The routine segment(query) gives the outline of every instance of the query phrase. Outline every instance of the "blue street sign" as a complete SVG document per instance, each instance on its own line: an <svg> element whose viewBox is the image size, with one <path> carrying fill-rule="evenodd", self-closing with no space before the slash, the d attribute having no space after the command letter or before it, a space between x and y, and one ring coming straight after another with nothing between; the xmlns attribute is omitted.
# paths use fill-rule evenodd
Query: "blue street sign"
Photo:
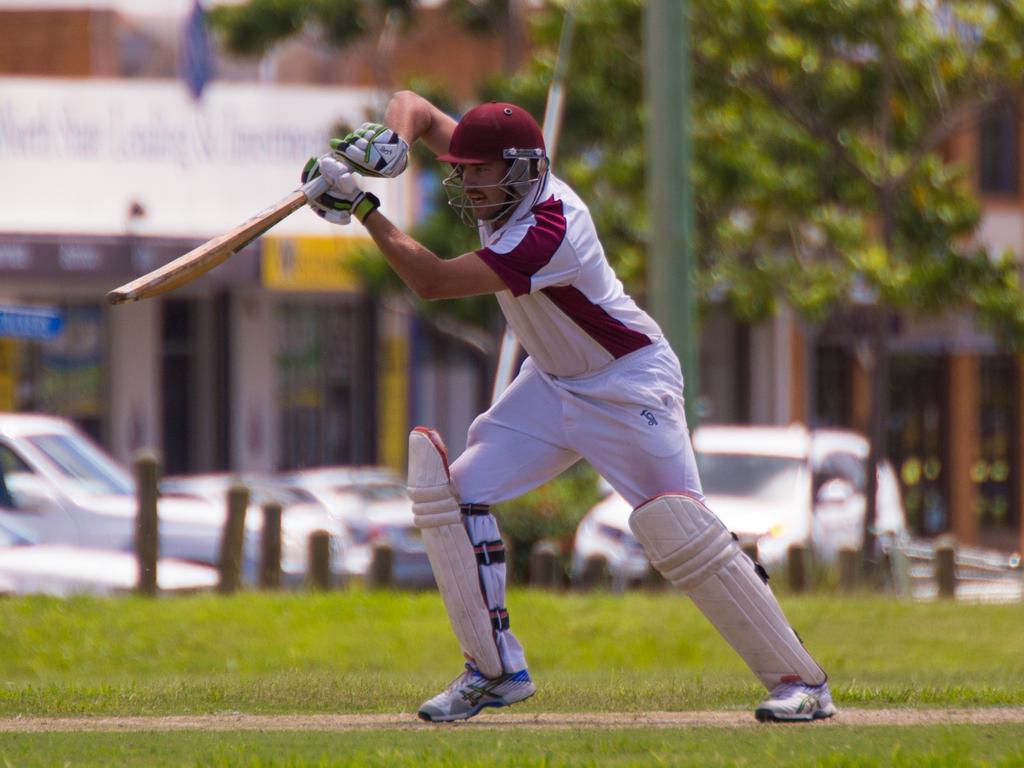
<svg viewBox="0 0 1024 768"><path fill-rule="evenodd" d="M0 337L6 337L44 341L53 339L60 335L63 329L64 321L63 316L58 309L46 307L34 307L0 306Z"/></svg>

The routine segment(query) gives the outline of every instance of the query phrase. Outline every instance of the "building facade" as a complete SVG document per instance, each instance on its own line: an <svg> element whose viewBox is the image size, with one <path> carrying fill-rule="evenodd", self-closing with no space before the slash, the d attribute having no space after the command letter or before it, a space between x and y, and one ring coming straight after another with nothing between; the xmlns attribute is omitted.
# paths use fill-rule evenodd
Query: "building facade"
<svg viewBox="0 0 1024 768"><path fill-rule="evenodd" d="M259 62L217 58L217 77L197 104L175 77L181 20L126 15L110 8L44 10L0 11L0 96L0 304L54 307L64 315L63 334L47 341L0 338L0 410L42 410L71 416L125 460L143 445L160 447L171 471L270 469L321 463L383 462L402 467L407 427L419 422L440 426L457 456L469 421L488 399L496 344L445 329L402 302L365 296L350 269L350 255L365 242L357 230L330 229L304 210L216 271L167 298L112 309L102 302L104 292L233 225L295 186L295 158L318 152L334 124L377 115L388 90L415 73L431 75L465 99L488 74L513 67L526 53L522 30L512 24L496 36L466 37L440 8L422 11L414 24L335 52L307 37L285 43ZM953 531L960 541L1024 550L1024 397L1021 362L967 316L895 317L888 331L890 409L887 452L899 472L911 525L922 536ZM868 432L871 378L866 342L871 310L841 315L812 328L787 311L754 327L713 308L705 316L698 390L704 422L840 425ZM1024 153L1019 103L982 116L946 146L947 155L970 168L984 214L976 237L994 250L1024 254ZM407 223L414 221L421 192L412 178L381 189L389 214Z"/></svg>

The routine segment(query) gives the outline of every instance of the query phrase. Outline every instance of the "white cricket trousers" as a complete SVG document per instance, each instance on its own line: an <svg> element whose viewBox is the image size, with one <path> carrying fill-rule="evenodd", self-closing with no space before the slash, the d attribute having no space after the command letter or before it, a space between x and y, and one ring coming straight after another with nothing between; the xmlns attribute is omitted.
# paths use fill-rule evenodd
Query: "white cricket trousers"
<svg viewBox="0 0 1024 768"><path fill-rule="evenodd" d="M517 377L490 409L475 419L469 430L466 451L451 465L452 477L467 514L463 517L472 543L477 551L500 539L497 523L486 507L517 497L553 478L583 457L634 507L657 495L680 492L703 498L683 408L683 379L677 358L665 340L661 340L616 360L598 373L575 378L553 377L539 370L528 358ZM524 652L511 631L505 606L505 564L480 564L480 581L496 632L496 640L506 673L526 668Z"/></svg>

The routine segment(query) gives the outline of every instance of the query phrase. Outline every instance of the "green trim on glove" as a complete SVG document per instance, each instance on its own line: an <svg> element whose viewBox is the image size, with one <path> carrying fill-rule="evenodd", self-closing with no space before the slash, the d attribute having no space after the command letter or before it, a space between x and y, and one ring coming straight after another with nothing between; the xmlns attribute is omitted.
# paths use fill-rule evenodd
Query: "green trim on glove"
<svg viewBox="0 0 1024 768"><path fill-rule="evenodd" d="M321 175L319 167L319 159L316 157L310 157L307 161L300 175L301 183L305 184L309 181Z"/></svg>
<svg viewBox="0 0 1024 768"><path fill-rule="evenodd" d="M367 122L351 132L343 138L332 138L329 143L336 156L355 170L366 176L393 178L402 173L408 164L409 144L391 129L379 123Z"/></svg>

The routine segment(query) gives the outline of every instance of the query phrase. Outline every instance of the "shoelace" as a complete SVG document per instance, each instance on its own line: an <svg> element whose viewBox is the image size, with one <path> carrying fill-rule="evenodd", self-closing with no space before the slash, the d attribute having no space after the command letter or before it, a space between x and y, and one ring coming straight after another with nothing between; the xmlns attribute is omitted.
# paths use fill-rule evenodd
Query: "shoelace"
<svg viewBox="0 0 1024 768"><path fill-rule="evenodd" d="M772 698L781 699L786 698L798 692L807 692L808 686L796 683L780 683L771 692Z"/></svg>
<svg viewBox="0 0 1024 768"><path fill-rule="evenodd" d="M455 690L460 687L466 682L472 678L481 676L479 671L477 669L467 662L465 665L465 670L454 678L446 688L446 692Z"/></svg>

